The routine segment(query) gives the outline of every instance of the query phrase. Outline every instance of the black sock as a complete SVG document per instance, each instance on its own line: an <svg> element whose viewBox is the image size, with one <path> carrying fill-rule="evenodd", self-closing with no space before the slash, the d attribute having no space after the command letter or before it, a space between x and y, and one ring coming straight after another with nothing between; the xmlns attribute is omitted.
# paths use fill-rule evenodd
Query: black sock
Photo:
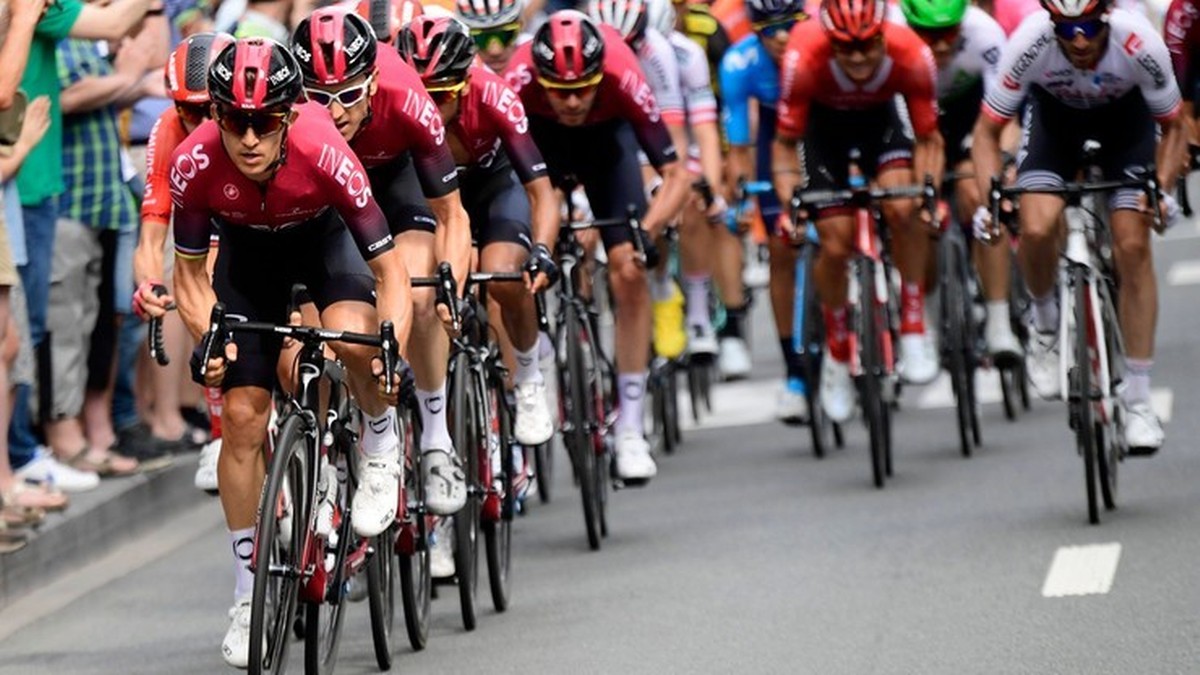
<svg viewBox="0 0 1200 675"><path fill-rule="evenodd" d="M780 337L780 343L781 351L784 357L787 376L790 379L804 379L804 369L802 368L800 356L796 351L794 347L794 342L792 336Z"/></svg>
<svg viewBox="0 0 1200 675"><path fill-rule="evenodd" d="M740 307L736 308L726 307L724 323L718 332L718 338L742 338L742 325L745 315L745 307Z"/></svg>

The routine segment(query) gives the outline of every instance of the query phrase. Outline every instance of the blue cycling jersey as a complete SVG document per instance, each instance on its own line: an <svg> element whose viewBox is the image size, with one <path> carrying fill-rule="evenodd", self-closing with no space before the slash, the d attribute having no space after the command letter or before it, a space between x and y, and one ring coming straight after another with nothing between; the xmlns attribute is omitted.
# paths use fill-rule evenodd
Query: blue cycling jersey
<svg viewBox="0 0 1200 675"><path fill-rule="evenodd" d="M756 35L752 34L737 43L727 51L720 64L720 86L723 98L721 116L723 127L730 145L751 145L751 128L749 116L750 98L757 99L759 107L756 160L756 179L770 181L771 143L774 138L776 126L776 106L780 93L778 68ZM769 224L782 211L773 191L759 196L760 213Z"/></svg>

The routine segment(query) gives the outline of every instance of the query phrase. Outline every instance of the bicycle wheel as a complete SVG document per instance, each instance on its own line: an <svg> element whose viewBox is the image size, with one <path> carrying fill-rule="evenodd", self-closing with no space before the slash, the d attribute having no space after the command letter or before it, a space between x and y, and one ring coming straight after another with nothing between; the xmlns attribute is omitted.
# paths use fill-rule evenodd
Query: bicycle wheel
<svg viewBox="0 0 1200 675"><path fill-rule="evenodd" d="M477 583L479 504L479 457L481 451L486 452L486 447L480 447L487 439L481 423L484 401L469 359L464 352L452 357L450 372L449 411L453 441L462 463L467 489L467 499L463 508L453 516L455 575L457 583L464 629L470 631L475 629L477 620L475 602Z"/></svg>
<svg viewBox="0 0 1200 675"><path fill-rule="evenodd" d="M965 314L971 311L966 296L964 270L960 254L966 255L956 244L950 233L946 233L939 242L938 251L941 274L940 295L941 335L940 335L943 364L950 376L955 403L957 427L961 454L965 457L970 457L972 451L970 409L970 381L968 360L969 338Z"/></svg>
<svg viewBox="0 0 1200 675"><path fill-rule="evenodd" d="M305 602L305 672L310 675L326 675L333 672L336 662L345 609L348 603L346 597L347 579L342 575L351 540L357 539L352 530L349 518L344 517L337 530L338 540L333 550L317 548L320 559L317 564L325 565L329 574L322 603ZM325 563L332 554L333 558L332 570Z"/></svg>
<svg viewBox="0 0 1200 675"><path fill-rule="evenodd" d="M1074 324L1073 339L1074 359L1070 379L1071 389L1069 398L1073 411L1072 420L1076 438L1077 448L1084 461L1089 523L1099 524L1099 505L1097 475L1097 439L1092 404L1091 359L1089 348L1089 333L1094 332L1091 326L1088 269L1079 265L1071 270L1071 287L1074 294Z"/></svg>
<svg viewBox="0 0 1200 675"><path fill-rule="evenodd" d="M540 502L544 504L550 503L552 499L553 461L553 440L534 447L534 463L535 479L537 483L537 493Z"/></svg>
<svg viewBox="0 0 1200 675"><path fill-rule="evenodd" d="M1015 367L1007 367L1003 368L998 368L1001 388L1003 409L1006 419L1013 422L1017 416L1017 407L1019 403L1019 384L1015 381L1017 370Z"/></svg>
<svg viewBox="0 0 1200 675"><path fill-rule="evenodd" d="M798 345L797 352L801 359L805 382L805 395L809 413L809 428L813 454L818 459L825 457L827 450L833 446L832 425L819 401L821 361L823 357L824 333L824 323L820 312L813 270L815 259L815 246L807 245L801 250L796 269L797 280L803 275L803 293L797 292L795 298L794 316L800 318L796 323L801 327L797 337Z"/></svg>
<svg viewBox="0 0 1200 675"><path fill-rule="evenodd" d="M665 372L666 378L665 382L666 386L665 407L666 412L665 423L665 429L672 440L672 448L677 449L682 441L680 408L679 403L678 368L674 361L667 365ZM597 412L597 419L602 419L603 415L602 393L594 391L594 403L593 407ZM600 382L601 373L597 366L594 370L596 382ZM693 397L693 410L695 411L696 401ZM695 421L699 421L697 416Z"/></svg>
<svg viewBox="0 0 1200 675"><path fill-rule="evenodd" d="M1105 334L1104 347L1107 353L1110 390L1102 393L1110 403L1108 407L1111 416L1106 427L1097 424L1101 441L1098 445L1098 469L1102 499L1106 510L1115 510L1118 484L1118 465L1125 457L1123 409L1116 400L1117 394L1111 383L1120 380L1114 368L1124 360L1124 350L1121 344L1119 322L1108 288L1103 287L1100 291L1101 299L1101 319Z"/></svg>
<svg viewBox="0 0 1200 675"><path fill-rule="evenodd" d="M861 370L859 377L860 398L869 433L872 474L874 484L878 489L884 486L886 467L887 404L882 397L883 365L881 343L882 337L881 332L886 326L879 314L880 310L875 295L875 261L863 257L857 265L859 295L857 313L857 325Z"/></svg>
<svg viewBox="0 0 1200 675"><path fill-rule="evenodd" d="M297 609L308 523L311 472L309 458L315 454L305 420L299 415L288 415L280 428L260 503L255 545L255 563L251 618L249 671L255 675L285 673L291 632Z"/></svg>
<svg viewBox="0 0 1200 675"><path fill-rule="evenodd" d="M397 534L398 539L396 564L399 569L401 594L405 617L405 624L410 644L415 651L422 651L426 646L430 624L433 583L430 566L429 536L432 527L421 502L424 491L421 463L421 452L418 442L420 435L420 416L406 406L398 417L402 422L402 439L407 450L406 457L404 498L406 502L406 518Z"/></svg>
<svg viewBox="0 0 1200 675"><path fill-rule="evenodd" d="M591 413L589 409L588 380L592 377L584 362L583 345L587 338L581 319L575 307L569 304L565 309L563 327L566 338L563 342L566 351L567 403L569 407L567 414L568 426L563 435L574 468L576 481L579 486L589 547L593 550L600 549L600 507L596 493L595 462L591 434Z"/></svg>
<svg viewBox="0 0 1200 675"><path fill-rule="evenodd" d="M499 499L498 518L487 517L480 522L484 538L490 590L494 608L498 612L503 612L508 608L510 592L509 582L511 562L511 523L516 509L515 496L514 456L511 432L511 415L505 396L503 377L495 374L488 390L489 400L487 407L489 415L494 414L498 432L496 440L499 444L500 464L498 473L492 476L489 499Z"/></svg>
<svg viewBox="0 0 1200 675"><path fill-rule="evenodd" d="M392 651L391 638L394 628L396 608L396 591L400 585L398 560L394 551L397 526L393 525L372 540L373 553L367 563L368 606L370 618L373 643L377 664L381 670L386 671L390 669L392 662Z"/></svg>

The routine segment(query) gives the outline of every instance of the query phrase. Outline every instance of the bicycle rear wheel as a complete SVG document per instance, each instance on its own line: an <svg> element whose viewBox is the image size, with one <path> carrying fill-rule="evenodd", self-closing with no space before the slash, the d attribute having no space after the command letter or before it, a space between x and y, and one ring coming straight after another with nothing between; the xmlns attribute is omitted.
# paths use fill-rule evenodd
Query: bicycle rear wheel
<svg viewBox="0 0 1200 675"><path fill-rule="evenodd" d="M490 590L494 608L498 612L504 612L508 607L510 596L510 585L512 520L516 510L514 464L510 409L506 400L503 378L497 374L492 380L488 389L489 400L487 406L489 417L494 414L498 429L497 440L499 444L500 470L492 476L492 486L486 486L490 491L489 499L500 499L498 518L486 517L480 522L484 537Z"/></svg>
<svg viewBox="0 0 1200 675"><path fill-rule="evenodd" d="M859 260L857 267L859 296L858 301L857 324L861 370L859 385L864 416L868 427L873 483L878 488L883 488L887 469L886 465L887 443L887 402L883 401L882 392L884 370L881 343L882 337L881 330L886 328L875 295L875 262L867 257Z"/></svg>
<svg viewBox="0 0 1200 675"><path fill-rule="evenodd" d="M418 443L420 435L420 416L406 406L399 418L403 421L401 437L407 450L404 497L406 501L406 518L397 534L398 539L396 563L399 569L401 594L405 617L405 624L410 644L415 651L422 651L426 646L430 624L433 583L430 565L429 539L431 528L430 518L425 515L422 500L424 494L421 461L421 450Z"/></svg>
<svg viewBox="0 0 1200 675"><path fill-rule="evenodd" d="M1090 524L1099 524L1099 505L1097 473L1097 438L1094 418L1091 375L1091 357L1089 347L1089 334L1093 332L1091 321L1088 272L1085 267L1079 266L1071 269L1071 287L1074 294L1074 326L1073 339L1074 359L1070 378L1071 390L1069 399L1073 410L1072 420L1076 437L1076 446L1084 461L1088 514Z"/></svg>
<svg viewBox="0 0 1200 675"><path fill-rule="evenodd" d="M453 516L455 575L457 583L464 629L470 631L475 629L477 621L475 601L478 577L479 482L479 459L481 451L486 457L486 436L481 419L483 413L484 399L467 355L459 352L452 360L450 372L449 412L454 443L462 463L467 489L467 499L463 508Z"/></svg>
<svg viewBox="0 0 1200 675"><path fill-rule="evenodd" d="M281 425L259 507L259 515L255 543L255 563L251 618L249 672L255 675L285 673L292 626L297 611L308 519L311 472L309 460L314 454L304 419L299 415L289 415Z"/></svg>
<svg viewBox="0 0 1200 675"><path fill-rule="evenodd" d="M592 414L588 391L592 374L586 366L583 353L583 345L587 338L581 319L575 307L569 304L565 309L563 328L566 339L559 343L564 345L566 352L567 396L569 429L563 434L575 473L576 481L580 488L586 530L589 546L593 551L600 548L601 533L599 497L596 490L596 476L595 455L591 438ZM588 348L595 349L590 343Z"/></svg>

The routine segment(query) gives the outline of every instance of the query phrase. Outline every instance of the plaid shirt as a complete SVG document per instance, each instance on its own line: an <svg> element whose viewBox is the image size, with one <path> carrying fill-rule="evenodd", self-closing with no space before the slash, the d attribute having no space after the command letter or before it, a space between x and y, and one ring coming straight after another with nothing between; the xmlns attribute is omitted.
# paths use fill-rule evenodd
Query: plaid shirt
<svg viewBox="0 0 1200 675"><path fill-rule="evenodd" d="M117 109L111 105L96 110L63 116L63 177L66 191L59 197L60 216L76 220L96 229L113 229L128 230L136 227L138 222L137 208L131 192L123 179L121 154L122 150L117 123ZM100 55L96 41L66 39L57 46L59 79L63 90L87 77L102 77L114 73L110 63Z"/></svg>

